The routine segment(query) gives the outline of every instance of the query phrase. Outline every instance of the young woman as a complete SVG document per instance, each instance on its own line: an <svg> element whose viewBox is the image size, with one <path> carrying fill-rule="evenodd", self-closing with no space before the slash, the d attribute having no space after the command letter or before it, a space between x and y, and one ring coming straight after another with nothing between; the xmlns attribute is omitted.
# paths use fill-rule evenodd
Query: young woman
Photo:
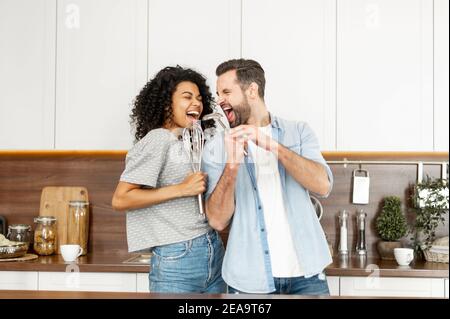
<svg viewBox="0 0 450 319"><path fill-rule="evenodd" d="M212 97L204 77L195 71L178 67L165 67L151 80L145 86L135 100L131 118L136 130L136 143L127 155L125 169L121 176L112 200L114 210L127 211L127 232L128 250L131 252L151 250L153 254L150 262L149 285L151 292L160 292L225 293L226 286L221 276L221 267L224 251L223 244L217 232L208 226L208 222L199 212L198 195L205 191L206 175L201 172L193 173L189 159L179 135L183 128L190 126L193 122L212 112Z"/></svg>

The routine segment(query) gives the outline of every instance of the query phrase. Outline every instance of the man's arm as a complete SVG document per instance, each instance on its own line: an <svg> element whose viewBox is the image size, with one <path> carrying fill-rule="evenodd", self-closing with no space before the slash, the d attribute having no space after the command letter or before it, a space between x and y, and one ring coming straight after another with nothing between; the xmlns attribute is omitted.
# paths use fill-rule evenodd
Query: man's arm
<svg viewBox="0 0 450 319"><path fill-rule="evenodd" d="M234 199L235 185L238 169L239 168L234 168L228 164L225 167L224 171L217 184L215 189L205 203L206 212L210 226L219 231L224 230L228 225L234 213L235 207Z"/></svg>
<svg viewBox="0 0 450 319"><path fill-rule="evenodd" d="M292 176L295 180L305 188L321 196L325 196L329 193L331 185L324 165L312 160L306 158L290 150L266 135L261 133L255 126L249 125L242 125L231 130L231 136L236 139L241 140L251 140L260 147L272 152L276 155L278 159L285 168L288 174ZM304 138L310 142L312 142L315 138L312 132Z"/></svg>
<svg viewBox="0 0 450 319"><path fill-rule="evenodd" d="M227 227L235 211L235 185L238 171L244 155L244 143L231 137L226 133L224 140L227 156L225 167L215 187L210 196L206 199L205 206L206 213L210 226L216 230L221 231ZM214 187L214 185L209 185L209 187Z"/></svg>
<svg viewBox="0 0 450 319"><path fill-rule="evenodd" d="M279 160L286 170L297 182L310 191L315 193L321 196L325 196L329 193L330 183L325 167L321 164L305 158L292 151L280 144L275 142L277 144L275 153L277 154Z"/></svg>

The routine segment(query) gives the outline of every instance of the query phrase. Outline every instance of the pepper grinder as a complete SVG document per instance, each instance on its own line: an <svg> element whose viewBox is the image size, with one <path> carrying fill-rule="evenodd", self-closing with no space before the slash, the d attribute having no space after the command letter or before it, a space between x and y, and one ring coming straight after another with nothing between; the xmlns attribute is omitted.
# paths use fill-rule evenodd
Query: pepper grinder
<svg viewBox="0 0 450 319"><path fill-rule="evenodd" d="M367 251L365 235L365 223L367 214L361 209L359 210L358 210L356 218L357 218L358 236L356 250L357 254L361 256L361 255L365 256L367 255Z"/></svg>
<svg viewBox="0 0 450 319"><path fill-rule="evenodd" d="M340 229L340 239L338 251L339 255L348 255L349 251L348 250L348 213L345 209L340 213L339 217Z"/></svg>

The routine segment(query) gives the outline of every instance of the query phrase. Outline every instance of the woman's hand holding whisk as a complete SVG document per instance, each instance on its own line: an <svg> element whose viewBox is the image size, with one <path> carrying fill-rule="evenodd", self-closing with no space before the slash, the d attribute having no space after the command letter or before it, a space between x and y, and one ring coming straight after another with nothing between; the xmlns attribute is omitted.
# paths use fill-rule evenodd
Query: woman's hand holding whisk
<svg viewBox="0 0 450 319"><path fill-rule="evenodd" d="M203 193L206 191L207 175L206 173L200 172L196 172L187 176L182 183L178 184L180 185L180 191L182 195L187 197L190 196L195 196Z"/></svg>

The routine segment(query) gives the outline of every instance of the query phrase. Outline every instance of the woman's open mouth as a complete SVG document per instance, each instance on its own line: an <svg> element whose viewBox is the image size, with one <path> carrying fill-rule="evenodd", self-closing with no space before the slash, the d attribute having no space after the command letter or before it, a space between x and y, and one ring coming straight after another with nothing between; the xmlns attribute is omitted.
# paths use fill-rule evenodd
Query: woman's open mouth
<svg viewBox="0 0 450 319"><path fill-rule="evenodd" d="M196 111L188 111L186 114L189 121L193 122L198 120L200 116L200 112Z"/></svg>

